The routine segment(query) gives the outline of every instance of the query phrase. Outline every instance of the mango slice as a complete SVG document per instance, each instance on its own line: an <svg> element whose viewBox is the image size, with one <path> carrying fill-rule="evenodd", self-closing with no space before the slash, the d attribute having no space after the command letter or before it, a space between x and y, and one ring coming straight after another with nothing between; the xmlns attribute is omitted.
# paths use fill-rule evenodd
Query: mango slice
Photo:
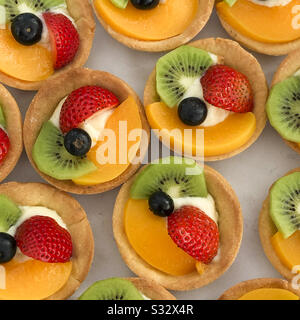
<svg viewBox="0 0 300 320"><path fill-rule="evenodd" d="M237 300L299 300L299 297L293 293L289 291L284 289L274 288L260 288L262 289L257 289L249 292L244 295Z"/></svg>
<svg viewBox="0 0 300 320"><path fill-rule="evenodd" d="M128 239L131 245L136 252L142 259L155 268L168 274L178 276L187 274L195 271L196 261L176 245L168 234L166 218L159 217L155 215L149 210L148 201L146 200L137 200L129 199L126 205L124 216L125 231Z"/></svg>
<svg viewBox="0 0 300 320"><path fill-rule="evenodd" d="M47 263L35 260L30 260L23 262L14 259L11 261L2 265L5 269L5 273L1 272L1 276L4 277L4 283L6 287L5 289L0 288L0 300L41 300L47 298L61 289L67 282L70 276L72 268L72 262L62 263Z"/></svg>
<svg viewBox="0 0 300 320"><path fill-rule="evenodd" d="M122 34L132 38L149 41L154 40L161 40L173 37L180 34L186 30L195 17L198 9L198 0L166 0L165 3L160 3L156 8L149 10L139 10L132 5L130 1L125 9L120 9L113 5L110 0L94 0L95 9L108 25L116 31Z"/></svg>
<svg viewBox="0 0 300 320"><path fill-rule="evenodd" d="M98 149L105 144L109 142L109 138L105 136L104 141L99 141L89 152L87 156L99 169L98 170L74 180L73 182L80 185L94 185L110 181L121 175L129 166L136 155L140 145L140 138L137 136L135 140L132 136L133 141L128 141L130 139L130 132L135 129L137 133L142 131L142 125L138 106L132 96L131 96L117 107L106 123L105 129L111 129L115 135L115 156L114 163L110 163L100 164L97 158ZM120 139L120 135L119 126L122 121L127 123L127 133L121 134L121 142ZM126 148L126 143L123 139L127 140L127 146ZM120 159L120 151L121 153L121 162ZM108 157L108 154L104 155Z"/></svg>
<svg viewBox="0 0 300 320"><path fill-rule="evenodd" d="M258 5L248 0L239 0L231 7L224 1L217 3L217 11L222 18L237 31L250 38L265 43L283 43L292 41L300 38L300 13L299 0L292 0L288 5L284 6L269 7L261 5Z"/></svg>
<svg viewBox="0 0 300 320"><path fill-rule="evenodd" d="M192 130L192 140L184 142L184 150L194 155L199 154L200 145L197 146L196 129L204 129L204 154L206 157L211 156L218 156L235 150L247 143L253 134L256 128L256 119L253 113L250 112L241 114L235 113L228 116L223 122L211 127L191 127L184 124L177 115L177 108L169 108L162 102L157 102L146 107L146 112L148 120L152 129L165 130L161 131L161 135L162 139L170 139L172 147L183 151L181 147L182 143L181 137L177 135L171 135L170 132L174 129L178 129L181 131L181 135L184 139L184 130L188 129Z"/></svg>
<svg viewBox="0 0 300 320"><path fill-rule="evenodd" d="M286 239L284 239L284 238L280 232L278 232L271 238L271 242L276 253L279 258L284 265L291 270L292 270L294 266L300 265L300 231L296 231L293 235Z"/></svg>
<svg viewBox="0 0 300 320"><path fill-rule="evenodd" d="M13 37L9 29L0 29L0 70L4 73L14 78L26 81L38 81L45 80L54 73L52 52L37 44L32 46L24 46L18 43Z"/></svg>

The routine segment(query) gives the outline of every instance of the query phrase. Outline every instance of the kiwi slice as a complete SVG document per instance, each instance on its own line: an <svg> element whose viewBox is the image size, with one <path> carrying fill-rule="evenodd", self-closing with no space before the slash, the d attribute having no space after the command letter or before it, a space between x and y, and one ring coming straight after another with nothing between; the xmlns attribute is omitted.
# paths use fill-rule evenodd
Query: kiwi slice
<svg viewBox="0 0 300 320"><path fill-rule="evenodd" d="M205 197L208 195L205 178L203 170L194 160L177 157L167 157L160 160L147 166L136 178L131 188L130 193L131 198L136 199L148 199L155 191L162 191L168 194L173 198L192 197Z"/></svg>
<svg viewBox="0 0 300 320"><path fill-rule="evenodd" d="M182 46L167 54L158 60L156 67L156 79L157 91L162 101L170 107L175 107L182 98L189 87L193 84L195 80L203 74L214 62L208 52L191 46Z"/></svg>
<svg viewBox="0 0 300 320"><path fill-rule="evenodd" d="M102 280L95 283L84 292L79 298L79 300L144 300L141 294L131 282L127 280L119 278L112 278L110 279Z"/></svg>
<svg viewBox="0 0 300 320"><path fill-rule="evenodd" d="M277 228L282 234L286 238L290 237L295 231L300 229L300 172L296 172L289 175L279 179L273 186L270 192L270 211L271 217Z"/></svg>
<svg viewBox="0 0 300 320"><path fill-rule="evenodd" d="M292 76L280 82L273 87L270 93L267 103L267 111L270 123L278 132L283 138L289 141L296 142L300 142L300 76Z"/></svg>
<svg viewBox="0 0 300 320"><path fill-rule="evenodd" d="M6 126L6 122L4 113L2 108L0 104L0 124L4 129Z"/></svg>
<svg viewBox="0 0 300 320"><path fill-rule="evenodd" d="M127 7L128 3L129 0L110 0L113 4L114 5L119 8L121 9L125 9Z"/></svg>
<svg viewBox="0 0 300 320"><path fill-rule="evenodd" d="M231 7L235 4L237 0L223 0Z"/></svg>
<svg viewBox="0 0 300 320"><path fill-rule="evenodd" d="M65 0L0 0L0 6L2 6L5 8L6 16L6 22L9 22L13 20L16 16L22 13L30 12L31 13L37 13L42 12L49 11L52 9L51 8L63 6L66 7L66 3Z"/></svg>
<svg viewBox="0 0 300 320"><path fill-rule="evenodd" d="M64 180L75 179L97 170L97 167L85 157L77 157L70 154L64 147L64 137L60 130L49 121L45 122L35 143L33 150L33 158L40 171L50 176L59 180Z"/></svg>
<svg viewBox="0 0 300 320"><path fill-rule="evenodd" d="M6 196L2 194L0 194L0 232L7 232L11 226L13 226L17 221L21 215L21 211L17 205Z"/></svg>

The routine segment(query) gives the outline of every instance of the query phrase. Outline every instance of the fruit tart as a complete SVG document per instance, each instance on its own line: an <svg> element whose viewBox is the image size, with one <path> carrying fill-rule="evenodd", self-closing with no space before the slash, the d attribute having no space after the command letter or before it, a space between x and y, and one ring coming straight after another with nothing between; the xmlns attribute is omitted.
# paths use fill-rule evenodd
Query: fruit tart
<svg viewBox="0 0 300 320"><path fill-rule="evenodd" d="M70 69L83 66L88 58L92 45L95 29L95 23L91 6L87 0L0 0L0 81L12 87L24 90L38 90L45 79L56 77Z"/></svg>
<svg viewBox="0 0 300 320"><path fill-rule="evenodd" d="M218 15L225 30L236 40L252 50L262 53L275 56L280 55L284 55L300 47L300 13L299 0L218 0L216 6Z"/></svg>
<svg viewBox="0 0 300 320"><path fill-rule="evenodd" d="M300 300L300 291L293 288L286 280L269 278L262 278L245 281L240 283L227 290L218 300Z"/></svg>
<svg viewBox="0 0 300 320"><path fill-rule="evenodd" d="M294 150L300 154L300 51L298 50L292 53L282 62L274 76L271 89L266 108L268 117L271 124L289 146Z"/></svg>
<svg viewBox="0 0 300 320"><path fill-rule="evenodd" d="M101 280L96 282L85 291L79 298L79 300L176 300L176 298L164 288L152 280L139 278L111 278L109 279Z"/></svg>
<svg viewBox="0 0 300 320"><path fill-rule="evenodd" d="M24 124L24 142L27 154L33 166L44 179L58 188L70 192L80 194L93 194L110 190L120 185L136 172L148 148L149 134L149 129L140 100L134 91L124 82L118 78L106 72L83 69L76 69L63 74L57 78L46 81L33 100L27 112Z"/></svg>
<svg viewBox="0 0 300 320"><path fill-rule="evenodd" d="M192 159L177 157L167 157L155 161L144 167L121 188L116 201L113 216L113 228L114 236L122 258L131 270L140 277L150 279L169 289L182 291L199 288L217 279L231 266L238 252L242 236L243 222L240 204L232 188L222 176L210 167L201 167Z"/></svg>
<svg viewBox="0 0 300 320"><path fill-rule="evenodd" d="M239 46L235 41L213 38L200 40L176 49L159 59L154 70L149 78L144 91L144 103L149 124L163 143L172 148L177 153L195 157L204 156L206 161L213 161L229 158L243 151L256 141L264 128L266 121L265 104L268 92L266 80L260 65L254 57Z"/></svg>
<svg viewBox="0 0 300 320"><path fill-rule="evenodd" d="M0 84L0 181L4 180L14 168L17 163L22 152L23 147L22 134L22 120L20 111L17 104L15 100L5 87Z"/></svg>
<svg viewBox="0 0 300 320"><path fill-rule="evenodd" d="M92 232L84 210L76 200L68 195L48 185L39 183L21 183L11 182L0 185L0 300L60 300L65 299L74 293L88 273L93 258L94 244Z"/></svg>
<svg viewBox="0 0 300 320"><path fill-rule="evenodd" d="M110 35L118 41L127 46L134 49L143 51L154 52L164 51L173 49L189 41L197 35L203 28L206 24L212 12L214 4L214 0L92 0L94 10L101 24Z"/></svg>
<svg viewBox="0 0 300 320"><path fill-rule="evenodd" d="M288 280L292 280L299 271L300 259L300 172L300 168L297 168L275 182L270 189L268 197L264 202L260 215L259 226L260 239L266 255L274 267Z"/></svg>

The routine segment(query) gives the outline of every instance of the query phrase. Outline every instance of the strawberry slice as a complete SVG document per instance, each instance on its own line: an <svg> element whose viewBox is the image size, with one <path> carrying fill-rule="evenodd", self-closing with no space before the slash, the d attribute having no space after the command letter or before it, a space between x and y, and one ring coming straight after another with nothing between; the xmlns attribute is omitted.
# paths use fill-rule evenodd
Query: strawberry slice
<svg viewBox="0 0 300 320"><path fill-rule="evenodd" d="M2 163L8 152L10 147L10 141L8 136L6 132L1 128L0 129L0 164Z"/></svg>
<svg viewBox="0 0 300 320"><path fill-rule="evenodd" d="M66 133L72 129L78 127L84 121L100 110L113 108L119 105L119 100L113 93L106 89L102 88L98 86L86 86L78 89L72 92L68 97L64 103L61 110L60 117L60 127L62 132Z"/></svg>
<svg viewBox="0 0 300 320"><path fill-rule="evenodd" d="M15 237L17 245L23 254L36 260L51 263L62 263L70 260L72 253L72 243L71 236L67 230L63 228L52 218L45 216L38 216L38 215L26 220L17 228L17 231Z"/></svg>
<svg viewBox="0 0 300 320"><path fill-rule="evenodd" d="M201 83L203 90L204 99L213 106L237 113L244 113L252 111L253 107L253 95L250 83L246 76L230 67L223 65L217 65L210 67L201 79Z"/></svg>
<svg viewBox="0 0 300 320"><path fill-rule="evenodd" d="M79 35L76 29L71 21L65 15L61 14L56 14L47 12L42 15L48 28L49 33L53 51L54 63L54 68L59 69L65 66L71 62L74 58L78 50L80 42Z"/></svg>
<svg viewBox="0 0 300 320"><path fill-rule="evenodd" d="M205 264L209 264L217 254L219 245L219 233L217 224L208 216L204 212L197 208L192 206L183 206L168 217L168 233L177 246L184 250L184 251L195 259Z"/></svg>

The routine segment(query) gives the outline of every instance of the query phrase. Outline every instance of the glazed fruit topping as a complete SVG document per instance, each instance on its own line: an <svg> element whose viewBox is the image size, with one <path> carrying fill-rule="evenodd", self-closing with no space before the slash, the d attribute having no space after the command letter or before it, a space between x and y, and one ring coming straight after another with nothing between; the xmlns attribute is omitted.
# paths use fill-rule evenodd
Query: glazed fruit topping
<svg viewBox="0 0 300 320"><path fill-rule="evenodd" d="M195 126L199 125L204 122L207 116L207 112L208 112L205 102L198 98L192 97L184 99L180 103L178 109L178 115L181 120L183 123L191 126Z"/></svg>
<svg viewBox="0 0 300 320"><path fill-rule="evenodd" d="M2 163L6 156L9 150L10 146L10 141L8 136L6 132L1 128L0 129L0 164Z"/></svg>
<svg viewBox="0 0 300 320"><path fill-rule="evenodd" d="M72 253L72 243L71 236L67 230L63 228L52 218L43 216L33 216L18 227L16 234L17 245L23 254L37 260L50 263L62 263L67 262L70 260Z"/></svg>
<svg viewBox="0 0 300 320"><path fill-rule="evenodd" d="M192 206L183 206L168 217L168 232L173 241L183 250L195 259L205 264L209 264L218 253L219 241L219 233L217 224L200 209Z"/></svg>
<svg viewBox="0 0 300 320"><path fill-rule="evenodd" d="M35 15L31 13L23 13L14 18L12 22L11 29L13 35L16 41L26 46L35 44L41 40L43 29L43 24L41 20Z"/></svg>
<svg viewBox="0 0 300 320"><path fill-rule="evenodd" d="M71 154L75 156L85 156L91 148L92 142L91 138L87 132L82 129L78 128L74 128L67 133L64 138L64 145L67 151Z"/></svg>
<svg viewBox="0 0 300 320"><path fill-rule="evenodd" d="M202 78L200 79L203 89L204 99L213 106L237 113L244 113L252 111L253 107L253 95L250 83L246 76L232 68L224 65L216 65L209 68Z"/></svg>
<svg viewBox="0 0 300 320"><path fill-rule="evenodd" d="M138 9L147 10L153 9L153 8L157 7L160 1L161 0L131 0L132 5Z"/></svg>
<svg viewBox="0 0 300 320"><path fill-rule="evenodd" d="M0 235L0 263L6 263L13 259L14 255L15 257L17 247L16 242L16 240L10 235L6 233L1 232Z"/></svg>
<svg viewBox="0 0 300 320"><path fill-rule="evenodd" d="M102 88L98 86L85 86L87 87L82 87L72 92L68 97L64 103L60 115L60 128L64 134L72 129L77 127L84 121L90 117L97 112L104 109L109 108L113 108L119 105L119 101L113 93L106 89Z"/></svg>
<svg viewBox="0 0 300 320"><path fill-rule="evenodd" d="M154 214L162 217L166 217L170 215L174 210L174 204L173 200L169 195L164 192L160 191L157 191L150 196L149 201L149 208Z"/></svg>
<svg viewBox="0 0 300 320"><path fill-rule="evenodd" d="M54 68L59 69L65 66L71 62L74 58L78 50L80 42L79 35L76 29L73 24L65 15L61 14L56 14L47 12L43 14L49 33L53 51L54 63Z"/></svg>

